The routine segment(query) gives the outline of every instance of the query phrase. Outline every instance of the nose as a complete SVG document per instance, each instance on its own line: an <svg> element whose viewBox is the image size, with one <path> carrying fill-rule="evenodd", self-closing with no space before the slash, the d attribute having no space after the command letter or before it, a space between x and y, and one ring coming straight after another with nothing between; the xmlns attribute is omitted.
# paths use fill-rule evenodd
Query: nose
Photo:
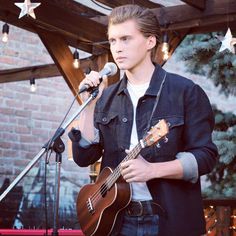
<svg viewBox="0 0 236 236"><path fill-rule="evenodd" d="M121 42L117 41L113 46L113 51L116 53L118 53L122 51L122 47Z"/></svg>

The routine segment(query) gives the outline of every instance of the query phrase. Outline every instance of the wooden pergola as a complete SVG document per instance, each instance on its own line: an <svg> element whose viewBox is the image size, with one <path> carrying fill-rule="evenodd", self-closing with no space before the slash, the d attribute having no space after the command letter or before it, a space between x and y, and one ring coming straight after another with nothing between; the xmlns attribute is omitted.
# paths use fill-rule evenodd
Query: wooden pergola
<svg viewBox="0 0 236 236"><path fill-rule="evenodd" d="M107 29L107 16L100 12L79 3L84 1L62 0L31 0L32 3L41 1L41 5L34 10L37 17L35 20L27 15L18 20L20 9L13 4L16 2L23 2L23 0L0 0L0 20L37 34L47 49L55 64L44 65L4 70L0 70L0 83L27 80L33 77L37 79L57 76L62 75L73 93L75 94L80 82L84 77L84 69L88 67L97 70L101 69L107 61L113 60L109 51L109 46L106 33ZM234 29L236 26L236 0L183 0L181 5L165 7L160 4L145 0L98 0L95 2L103 4L110 8L129 3L133 3L150 8L156 15L161 25L161 30L167 32L169 40L170 50L170 56L187 34L205 33L216 31L226 31L227 27ZM81 60L81 66L78 70L73 67L73 56L68 46L80 49L91 54L91 57ZM156 57L158 63L163 64L162 54L159 47ZM108 82L112 83L118 79L118 74Z"/></svg>

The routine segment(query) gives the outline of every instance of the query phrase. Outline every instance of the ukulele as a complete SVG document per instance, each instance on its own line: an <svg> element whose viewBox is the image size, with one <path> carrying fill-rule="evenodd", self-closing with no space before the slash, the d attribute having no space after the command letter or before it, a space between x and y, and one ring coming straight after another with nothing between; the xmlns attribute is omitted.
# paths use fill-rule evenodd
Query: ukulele
<svg viewBox="0 0 236 236"><path fill-rule="evenodd" d="M95 183L83 186L80 191L77 198L77 214L80 225L83 232L86 236L95 236L108 235L112 232L118 213L128 205L131 200L131 185L125 181L121 175L121 163L113 170L108 167L104 168L99 175ZM169 128L165 120L163 119L153 126L147 134L129 153L122 161L123 162L128 160L135 159L143 148L154 145L160 140L165 137L169 130Z"/></svg>

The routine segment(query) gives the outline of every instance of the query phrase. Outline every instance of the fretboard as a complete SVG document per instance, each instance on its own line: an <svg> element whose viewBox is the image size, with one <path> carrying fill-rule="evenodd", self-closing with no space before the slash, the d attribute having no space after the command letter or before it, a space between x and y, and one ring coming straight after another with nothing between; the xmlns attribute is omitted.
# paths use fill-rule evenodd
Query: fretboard
<svg viewBox="0 0 236 236"><path fill-rule="evenodd" d="M111 173L109 177L108 177L106 182L108 189L110 189L120 176L121 174L121 163L122 163L129 160L134 159L137 157L140 152L142 148L141 141L127 154L127 155L118 166L114 169L113 173Z"/></svg>

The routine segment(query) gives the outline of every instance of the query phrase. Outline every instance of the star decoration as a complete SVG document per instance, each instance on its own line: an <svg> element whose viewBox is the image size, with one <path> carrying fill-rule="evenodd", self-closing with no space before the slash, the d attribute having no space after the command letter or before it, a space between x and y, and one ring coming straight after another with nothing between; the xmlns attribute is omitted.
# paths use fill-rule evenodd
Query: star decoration
<svg viewBox="0 0 236 236"><path fill-rule="evenodd" d="M225 51L223 50L227 49L231 52L235 54L235 50L234 46L236 43L236 38L233 38L232 35L230 28L228 28L227 32L223 39L222 41L221 39L222 44L219 51L220 52Z"/></svg>
<svg viewBox="0 0 236 236"><path fill-rule="evenodd" d="M31 1L29 0L24 0L24 3L14 3L15 5L21 9L20 16L19 14L19 19L25 15L28 15L35 19L36 19L35 12L34 14L34 9L38 7L38 6L42 4L40 3L31 3Z"/></svg>

